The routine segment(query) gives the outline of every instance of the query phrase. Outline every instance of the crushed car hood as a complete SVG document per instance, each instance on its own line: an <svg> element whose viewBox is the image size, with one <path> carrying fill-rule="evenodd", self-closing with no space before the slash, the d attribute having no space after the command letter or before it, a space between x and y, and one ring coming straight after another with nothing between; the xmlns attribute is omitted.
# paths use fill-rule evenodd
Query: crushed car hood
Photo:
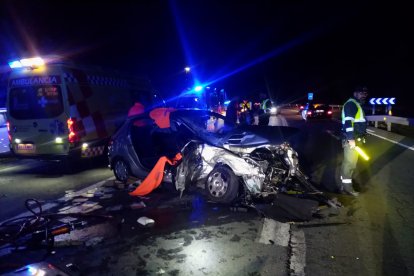
<svg viewBox="0 0 414 276"><path fill-rule="evenodd" d="M296 136L298 135L299 131L297 128L281 126L240 126L230 131L227 135L222 138L217 140L214 144L219 147L228 147L226 146L247 148L256 147L268 144L280 144L287 141L293 141Z"/></svg>

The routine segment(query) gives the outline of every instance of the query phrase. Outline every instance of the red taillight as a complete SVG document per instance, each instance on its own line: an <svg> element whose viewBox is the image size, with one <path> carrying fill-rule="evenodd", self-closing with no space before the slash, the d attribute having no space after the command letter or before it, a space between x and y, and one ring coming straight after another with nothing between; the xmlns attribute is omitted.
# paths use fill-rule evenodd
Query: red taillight
<svg viewBox="0 0 414 276"><path fill-rule="evenodd" d="M69 118L67 121L68 128L69 132L68 137L68 141L71 143L78 142L79 140L79 138L75 131L74 126L75 122L75 118Z"/></svg>
<svg viewBox="0 0 414 276"><path fill-rule="evenodd" d="M327 110L327 114L331 115L332 113L333 112L329 110L328 112Z"/></svg>
<svg viewBox="0 0 414 276"><path fill-rule="evenodd" d="M308 111L307 113L308 115L312 115L312 111Z"/></svg>

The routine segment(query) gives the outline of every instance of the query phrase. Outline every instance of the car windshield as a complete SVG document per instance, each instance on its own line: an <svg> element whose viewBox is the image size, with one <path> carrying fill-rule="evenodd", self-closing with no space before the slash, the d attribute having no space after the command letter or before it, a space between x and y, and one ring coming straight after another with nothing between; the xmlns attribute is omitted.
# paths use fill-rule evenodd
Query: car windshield
<svg viewBox="0 0 414 276"><path fill-rule="evenodd" d="M324 104L309 104L307 107L308 110L325 109L324 110L331 108L328 105Z"/></svg>
<svg viewBox="0 0 414 276"><path fill-rule="evenodd" d="M226 135L230 131L235 128L235 125L225 120L225 117L217 113L204 110L177 110L171 114L173 120L179 123L183 123L192 130L195 134L202 136L211 136L211 135L219 137Z"/></svg>
<svg viewBox="0 0 414 276"><path fill-rule="evenodd" d="M326 110L330 108L329 106L324 104L319 104L321 105L317 105L316 108L317 109L322 109Z"/></svg>
<svg viewBox="0 0 414 276"><path fill-rule="evenodd" d="M48 86L32 86L20 88L14 88L10 90L10 97L9 101L10 105L10 115L17 119L40 119L56 117L63 112L63 101L60 86L55 85L55 86L50 85Z"/></svg>
<svg viewBox="0 0 414 276"><path fill-rule="evenodd" d="M176 107L179 108L194 108L205 109L206 107L206 106L201 98L197 96L186 96L184 97L179 97L177 101Z"/></svg>

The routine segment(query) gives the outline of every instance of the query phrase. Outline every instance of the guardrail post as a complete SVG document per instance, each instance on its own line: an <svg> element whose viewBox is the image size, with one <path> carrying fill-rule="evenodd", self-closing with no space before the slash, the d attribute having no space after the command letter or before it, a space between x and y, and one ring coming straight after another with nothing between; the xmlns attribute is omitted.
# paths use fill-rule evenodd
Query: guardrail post
<svg viewBox="0 0 414 276"><path fill-rule="evenodd" d="M387 131L391 131L391 122L387 122Z"/></svg>

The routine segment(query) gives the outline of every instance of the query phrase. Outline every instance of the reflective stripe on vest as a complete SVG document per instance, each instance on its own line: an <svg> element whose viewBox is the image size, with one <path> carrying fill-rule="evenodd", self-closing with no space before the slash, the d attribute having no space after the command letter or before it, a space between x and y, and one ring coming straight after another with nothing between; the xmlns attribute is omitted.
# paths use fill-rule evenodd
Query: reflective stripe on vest
<svg viewBox="0 0 414 276"><path fill-rule="evenodd" d="M364 116L364 113L360 104L355 100L351 98L347 100L342 109L342 114L341 112L342 118L342 124L344 125L346 120L351 120L352 126L354 126L354 123L357 122L366 122L366 120ZM354 103L357 107L357 112L355 116L355 118L349 117L345 117L344 110L344 106L350 101Z"/></svg>
<svg viewBox="0 0 414 276"><path fill-rule="evenodd" d="M270 102L270 99L267 99L263 101L262 100L261 109L266 110L266 105L269 100Z"/></svg>

